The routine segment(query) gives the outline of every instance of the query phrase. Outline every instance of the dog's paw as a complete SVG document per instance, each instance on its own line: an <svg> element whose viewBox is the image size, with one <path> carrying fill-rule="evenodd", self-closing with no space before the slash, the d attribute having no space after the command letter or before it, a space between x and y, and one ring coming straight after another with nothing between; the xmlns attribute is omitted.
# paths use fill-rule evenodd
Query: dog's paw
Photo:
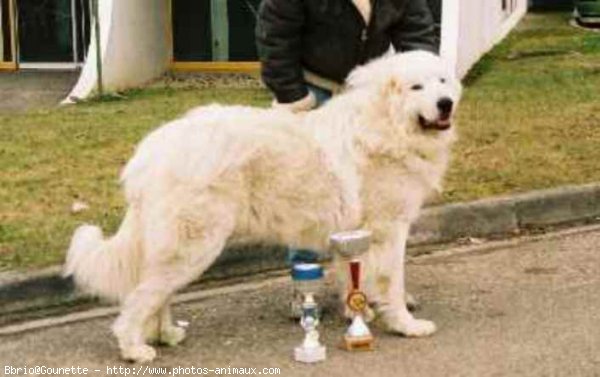
<svg viewBox="0 0 600 377"><path fill-rule="evenodd" d="M155 359L157 354L155 349L148 345L139 345L137 346L133 346L126 348L122 349L121 354L123 359L130 361L143 363L150 362Z"/></svg>
<svg viewBox="0 0 600 377"><path fill-rule="evenodd" d="M160 338L158 341L161 344L168 346L175 346L184 340L186 335L186 331L184 328L176 326L170 326L167 328L162 330Z"/></svg>
<svg viewBox="0 0 600 377"><path fill-rule="evenodd" d="M426 320L416 319L410 319L408 320L399 320L388 323L388 327L390 331L398 333L408 337L423 337L428 336L432 334L436 331L436 326L434 322Z"/></svg>

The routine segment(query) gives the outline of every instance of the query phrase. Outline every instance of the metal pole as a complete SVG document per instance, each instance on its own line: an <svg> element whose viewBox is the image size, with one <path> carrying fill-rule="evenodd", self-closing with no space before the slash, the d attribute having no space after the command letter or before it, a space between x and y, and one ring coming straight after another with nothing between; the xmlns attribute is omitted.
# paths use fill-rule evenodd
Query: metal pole
<svg viewBox="0 0 600 377"><path fill-rule="evenodd" d="M80 27L79 34L81 42L82 48L82 59L78 63L83 63L87 56L87 49L89 45L89 39L85 29L86 21L86 17L89 25L89 9L87 12L85 5L85 0L79 0L81 15L79 26Z"/></svg>
<svg viewBox="0 0 600 377"><path fill-rule="evenodd" d="M4 56L4 38L3 31L4 27L2 14L3 14L2 4L0 1L0 62L1 62L5 61Z"/></svg>
<svg viewBox="0 0 600 377"><path fill-rule="evenodd" d="M18 40L19 36L18 25L18 12L17 7L16 0L9 0L9 16L11 35L11 54L12 60L15 65L15 69L17 69L19 64L19 49Z"/></svg>
<svg viewBox="0 0 600 377"><path fill-rule="evenodd" d="M99 0L92 0L92 8L95 34L96 54L97 83L98 93L101 97L104 93L103 82L101 47L100 24L99 17Z"/></svg>
<svg viewBox="0 0 600 377"><path fill-rule="evenodd" d="M75 64L77 63L78 55L77 32L77 15L75 1L77 0L71 0L71 23L72 31L71 35L72 43L73 63Z"/></svg>

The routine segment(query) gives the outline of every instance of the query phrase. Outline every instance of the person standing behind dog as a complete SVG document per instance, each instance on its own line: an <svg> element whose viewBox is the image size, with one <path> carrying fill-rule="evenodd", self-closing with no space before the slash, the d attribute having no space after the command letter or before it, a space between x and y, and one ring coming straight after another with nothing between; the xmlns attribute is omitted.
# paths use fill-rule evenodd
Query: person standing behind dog
<svg viewBox="0 0 600 377"><path fill-rule="evenodd" d="M427 0L263 0L259 8L256 30L256 39L263 81L275 96L273 106L286 108L294 112L310 110L324 102L339 90L349 72L354 68L388 52L391 44L397 52L420 49L438 53L438 43L434 21Z"/></svg>
<svg viewBox="0 0 600 377"><path fill-rule="evenodd" d="M420 49L438 53L438 41L435 25L428 2L437 0L263 0L259 8L256 30L257 49L261 63L262 79L274 95L273 106L288 109L293 112L306 111L322 104L340 89L348 73L354 68L388 52L392 45L397 52ZM314 251L289 248L287 261L291 264L316 261L317 255Z"/></svg>

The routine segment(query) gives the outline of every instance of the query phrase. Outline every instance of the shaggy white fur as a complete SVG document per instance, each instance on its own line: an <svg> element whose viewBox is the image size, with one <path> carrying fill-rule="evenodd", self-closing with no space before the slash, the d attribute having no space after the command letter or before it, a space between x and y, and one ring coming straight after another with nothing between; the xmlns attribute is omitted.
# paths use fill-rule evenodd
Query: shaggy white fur
<svg viewBox="0 0 600 377"><path fill-rule="evenodd" d="M346 91L316 110L303 114L294 114L285 110L213 105L194 109L182 117L155 130L143 140L121 174L129 209L119 230L112 238L104 239L98 227L83 225L74 234L67 258L65 274L72 275L79 286L88 292L121 301L123 310L113 326L124 358L139 361L153 360L156 351L145 342L156 338L168 344L176 344L184 338L184 331L171 322L168 300L175 291L198 277L208 268L227 245L249 242L287 244L319 250L327 249L328 236L333 232L361 228L373 231L373 245L365 259L365 290L390 330L410 336L424 336L436 331L433 322L416 319L406 310L404 282L404 252L409 229L428 193L440 189L455 134L449 120L460 97L460 84L438 56L423 52L409 52L379 59L355 70L348 79Z"/></svg>

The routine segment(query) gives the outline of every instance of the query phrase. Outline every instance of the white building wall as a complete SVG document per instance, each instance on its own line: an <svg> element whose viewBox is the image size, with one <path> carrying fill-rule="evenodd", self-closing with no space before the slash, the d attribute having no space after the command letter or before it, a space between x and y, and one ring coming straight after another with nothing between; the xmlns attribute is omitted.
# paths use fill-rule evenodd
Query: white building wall
<svg viewBox="0 0 600 377"><path fill-rule="evenodd" d="M99 0L99 11L101 42L101 49L104 87L108 90L114 91L140 85L161 74L167 68L170 58L170 43L169 38L170 22L168 18L168 0ZM91 42L87 58L79 80L65 102L70 102L79 98L86 98L96 87L97 80L95 35L92 31Z"/></svg>
<svg viewBox="0 0 600 377"><path fill-rule="evenodd" d="M443 0L442 21L442 37L441 54L453 64L459 77L463 77L478 60L497 43L503 39L518 22L527 11L527 0L512 0L515 8L509 13L502 10L502 0ZM506 1L510 4L511 0Z"/></svg>

